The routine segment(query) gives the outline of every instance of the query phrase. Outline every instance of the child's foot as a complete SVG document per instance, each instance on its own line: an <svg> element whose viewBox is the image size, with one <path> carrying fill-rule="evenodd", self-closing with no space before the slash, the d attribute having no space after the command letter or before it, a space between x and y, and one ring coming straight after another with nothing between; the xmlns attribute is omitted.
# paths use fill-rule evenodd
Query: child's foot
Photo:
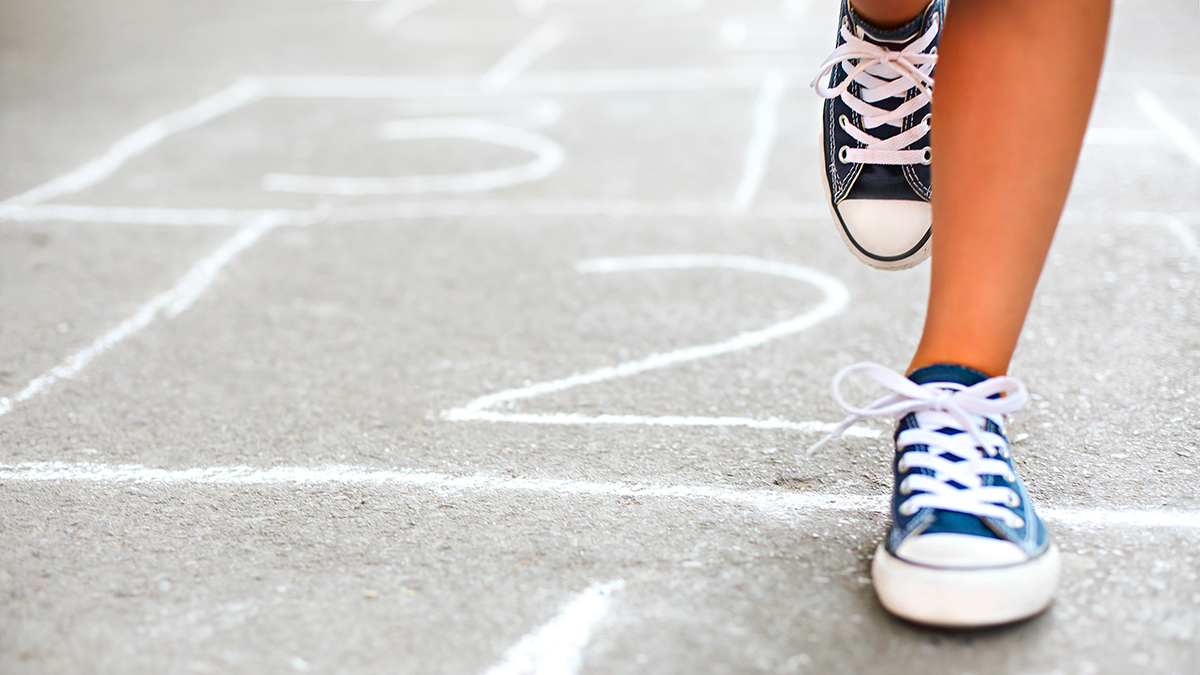
<svg viewBox="0 0 1200 675"><path fill-rule="evenodd" d="M1008 623L1033 616L1048 607L1057 586L1060 566L1059 555L1014 469L1010 448L1004 433L1004 414L1020 409L1028 397L1022 383L1009 377L988 378L975 370L953 365L936 365L918 369L907 378L878 364L859 364L842 370L834 379L834 397L851 415L839 430L865 417L890 414L897 418L891 527L875 554L872 571L876 593L884 607L901 618L945 627L976 627ZM860 410L844 403L837 388L841 380L853 371L867 374L894 393Z"/></svg>
<svg viewBox="0 0 1200 675"><path fill-rule="evenodd" d="M812 84L825 99L821 139L824 182L833 217L846 244L861 261L881 269L902 269L914 266L928 257L930 244L931 193L929 133L931 100L937 41L944 14L944 0L933 0L922 14L900 28L882 31L865 23L843 0L837 45ZM828 83L820 82L828 74Z"/></svg>

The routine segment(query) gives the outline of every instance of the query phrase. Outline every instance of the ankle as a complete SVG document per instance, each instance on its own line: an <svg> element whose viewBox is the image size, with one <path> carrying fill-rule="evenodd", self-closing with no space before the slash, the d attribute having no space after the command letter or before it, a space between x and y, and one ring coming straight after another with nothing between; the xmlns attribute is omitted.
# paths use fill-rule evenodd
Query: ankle
<svg viewBox="0 0 1200 675"><path fill-rule="evenodd" d="M852 0L850 4L851 10L861 19L872 26L884 30L891 30L905 25L921 14L928 6L929 0L905 0L898 2L894 0Z"/></svg>
<svg viewBox="0 0 1200 675"><path fill-rule="evenodd" d="M938 356L918 353L911 362L904 374L909 375L920 369L932 366L957 366L978 372L989 378L1007 375L1008 362L992 361L985 359L954 357L947 355Z"/></svg>

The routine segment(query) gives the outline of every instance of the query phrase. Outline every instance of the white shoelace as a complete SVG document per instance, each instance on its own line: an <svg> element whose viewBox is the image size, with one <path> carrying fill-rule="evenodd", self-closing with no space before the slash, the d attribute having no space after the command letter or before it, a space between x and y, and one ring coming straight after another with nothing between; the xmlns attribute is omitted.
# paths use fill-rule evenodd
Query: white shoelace
<svg viewBox="0 0 1200 675"><path fill-rule="evenodd" d="M863 128L855 127L845 115L839 117L838 124L853 138L865 146L861 148L842 147L838 152L842 162L897 165L927 164L931 161L930 148L904 150L929 132L930 120L928 114L921 122L907 130L903 130L903 119L931 102L934 80L931 74L937 59L936 53L924 53L936 38L941 24L935 19L921 37L900 51L894 51L870 42L854 33L850 25L842 25L841 34L845 42L836 48L824 62L811 85L822 98L839 98L850 108L862 116ZM914 87L920 91L892 111L871 104L890 98L902 97ZM886 139L877 138L868 131L885 125L901 129L900 133ZM831 88L825 83L835 67L841 67L847 76L840 84ZM849 89L854 81L861 85L861 98L856 97Z"/></svg>
<svg viewBox="0 0 1200 675"><path fill-rule="evenodd" d="M910 413L916 413L918 426L900 432L896 441L899 450L916 445L928 446L928 452L907 452L900 459L901 472L916 468L932 471L934 475L910 474L900 485L901 494L916 493L900 504L901 515L912 515L922 508L933 508L1004 520L1011 527L1022 527L1025 521L1007 509L1020 506L1018 493L1008 487L983 485L984 476L1000 476L1010 482L1017 480L1006 459L1009 455L1009 446L1004 437L981 428L986 417L999 425L1000 416L1020 409L1028 399L1027 389L1020 381L1007 376L991 378L969 387L943 382L919 385L899 373L876 363L859 363L842 369L835 375L832 386L834 400L850 415L835 430L809 449L810 454L860 421L877 416L890 416L897 421ZM841 382L853 373L863 373L893 392L863 407L856 407L846 402L840 391ZM963 433L950 435L938 432L943 428L961 429Z"/></svg>

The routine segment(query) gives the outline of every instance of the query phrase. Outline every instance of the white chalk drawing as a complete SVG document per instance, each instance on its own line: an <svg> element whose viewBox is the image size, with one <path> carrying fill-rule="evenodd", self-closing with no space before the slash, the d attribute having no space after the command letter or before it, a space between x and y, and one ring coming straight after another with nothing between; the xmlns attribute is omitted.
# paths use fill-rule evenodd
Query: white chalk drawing
<svg viewBox="0 0 1200 675"><path fill-rule="evenodd" d="M258 485L334 485L389 486L394 490L435 491L441 495L468 494L473 498L487 494L531 493L586 498L605 498L631 496L639 499L684 502L697 506L729 505L753 509L765 517L791 524L819 513L860 514L888 514L888 497L769 489L747 489L706 484L682 484L607 482L542 478L525 478L477 474L455 475L408 470L346 465L257 467L242 465L165 469L133 464L108 465L96 462L40 462L0 463L0 483L30 483L71 482L100 484L219 485L237 486ZM1106 509L1063 507L1046 504L1038 509L1047 520L1073 526L1180 528L1200 530L1200 511L1121 507Z"/></svg>
<svg viewBox="0 0 1200 675"><path fill-rule="evenodd" d="M33 398L59 381L75 376L93 360L142 330L161 315L173 318L190 308L214 281L219 271L236 256L251 246L270 230L278 226L279 222L267 217L262 217L246 224L212 253L196 262L174 287L160 294L145 304L133 315L96 339L90 345L67 358L58 366L32 380L12 398L0 397L0 416L7 414L18 404Z"/></svg>
<svg viewBox="0 0 1200 675"><path fill-rule="evenodd" d="M753 109L753 131L744 156L742 178L735 193L731 208L736 214L745 214L758 191L766 172L767 163L778 132L778 106L786 87L786 78L781 71L775 70L768 73L764 80L762 89Z"/></svg>
<svg viewBox="0 0 1200 675"><path fill-rule="evenodd" d="M483 77L483 87L490 89L501 89L510 83L540 57L548 53L568 38L569 28L561 22L551 21L543 25L519 42L496 63Z"/></svg>
<svg viewBox="0 0 1200 675"><path fill-rule="evenodd" d="M666 255L600 259L580 262L576 269L582 273L610 273L723 268L790 279L816 287L824 297L813 307L795 317L758 330L744 332L721 342L679 349L559 379L532 384L483 396L461 407L443 412L443 418L450 421L497 422L554 425L588 425L713 426L826 433L835 425L818 422L797 422L779 419L757 419L737 417L618 415L586 415L579 413L524 413L496 410L496 408L582 386L633 376L650 371L757 347L773 340L805 331L842 312L848 304L848 292L843 284L834 278L806 267L744 256L724 255ZM854 432L863 436L878 436L877 431L858 429Z"/></svg>
<svg viewBox="0 0 1200 675"><path fill-rule="evenodd" d="M456 138L524 150L536 156L528 163L491 170L439 175L419 175L400 177L329 177L274 173L265 175L262 180L263 189L271 191L343 195L381 195L479 192L543 179L563 164L566 154L560 145L540 134L486 120L466 118L442 118L393 121L383 127L381 137L390 140L434 139Z"/></svg>
<svg viewBox="0 0 1200 675"><path fill-rule="evenodd" d="M341 207L336 211L320 206L309 209L257 209L129 207L46 203L102 183L131 161L169 138L264 100L275 98L306 99L403 100L434 116L391 121L379 129L383 142L423 139L456 138L519 149L534 155L530 162L502 168L453 174L388 177L343 177L267 174L261 181L267 190L342 195L370 195L480 192L545 178L565 162L566 150L536 130L552 124L562 116L561 104L546 95L558 92L670 91L752 87L763 80L760 71L604 71L597 73L548 73L511 80L525 66L511 65L497 70L514 93L498 97L486 82L452 77L248 77L181 110L160 117L119 140L97 158L68 173L0 203L0 221L61 220L84 223L132 223L172 226L212 225L242 228L180 280L176 287L153 298L135 313L51 370L33 379L12 397L0 399L0 417L57 382L75 375L94 359L164 315L172 318L188 308L209 286L217 270L268 231L279 226L305 226L317 222L366 222L387 219L460 214L488 217L514 213L526 215L678 215L688 217L730 213L730 205L695 203L648 203L599 200L402 203ZM392 11L420 9L422 2L392 4ZM758 178L743 182L739 192L752 195ZM777 88L778 75L767 77L767 96Z"/></svg>
<svg viewBox="0 0 1200 675"><path fill-rule="evenodd" d="M502 661L486 671L485 675L575 675L582 665L583 653L596 626L608 613L613 594L625 587L622 580L593 584L578 595L551 621L527 635L505 652Z"/></svg>
<svg viewBox="0 0 1200 675"><path fill-rule="evenodd" d="M1185 124L1169 113L1154 94L1148 90L1142 89L1137 92L1135 99L1140 109L1158 128L1164 134L1170 139L1172 145L1182 152L1193 162L1200 165L1200 141Z"/></svg>

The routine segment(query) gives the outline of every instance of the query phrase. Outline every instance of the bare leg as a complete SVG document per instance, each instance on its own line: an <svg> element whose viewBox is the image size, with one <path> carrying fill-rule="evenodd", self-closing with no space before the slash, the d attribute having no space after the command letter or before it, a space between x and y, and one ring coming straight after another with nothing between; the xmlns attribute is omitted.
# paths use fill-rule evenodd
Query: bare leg
<svg viewBox="0 0 1200 675"><path fill-rule="evenodd" d="M940 40L931 135L934 177L931 289L924 331L910 370L934 363L953 363L971 367L993 376L1006 373L1070 186L1094 96L1105 45L1110 8L1109 0L952 0L947 11L946 27Z"/></svg>
<svg viewBox="0 0 1200 675"><path fill-rule="evenodd" d="M903 25L921 13L929 5L929 0L851 0L851 5L855 13L864 20L872 25L882 29L896 28Z"/></svg>

